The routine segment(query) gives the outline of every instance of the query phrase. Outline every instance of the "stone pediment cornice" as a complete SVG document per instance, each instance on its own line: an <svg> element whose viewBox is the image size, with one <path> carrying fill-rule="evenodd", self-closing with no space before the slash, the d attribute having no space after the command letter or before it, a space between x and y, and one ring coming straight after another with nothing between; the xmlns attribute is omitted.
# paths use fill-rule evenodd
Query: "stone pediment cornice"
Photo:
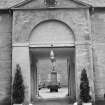
<svg viewBox="0 0 105 105"><path fill-rule="evenodd" d="M92 6L79 0L54 0L55 2L54 3L49 5L47 1L49 0L26 0L22 2L11 7L11 9L39 9L54 8L88 8Z"/></svg>

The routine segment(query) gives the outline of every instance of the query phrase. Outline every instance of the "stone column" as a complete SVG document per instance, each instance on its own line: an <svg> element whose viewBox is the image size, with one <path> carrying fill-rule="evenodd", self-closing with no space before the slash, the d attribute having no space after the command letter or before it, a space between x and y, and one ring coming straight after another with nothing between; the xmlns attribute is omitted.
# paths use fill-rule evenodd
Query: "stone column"
<svg viewBox="0 0 105 105"><path fill-rule="evenodd" d="M70 87L70 58L67 58L67 67L68 79L68 94L70 97L71 92Z"/></svg>
<svg viewBox="0 0 105 105"><path fill-rule="evenodd" d="M76 92L75 83L75 66L74 68L73 60L75 59L73 53L68 59L67 63L68 65L67 64L68 68L68 93L71 99L75 100L76 96Z"/></svg>
<svg viewBox="0 0 105 105"><path fill-rule="evenodd" d="M30 102L31 94L31 90L30 86L31 88L30 83L30 60L29 51L29 47L25 46L13 46L12 57L12 77L14 78L15 73L16 69L16 64L19 64L20 65L23 77L23 79L25 87L25 101L26 101Z"/></svg>

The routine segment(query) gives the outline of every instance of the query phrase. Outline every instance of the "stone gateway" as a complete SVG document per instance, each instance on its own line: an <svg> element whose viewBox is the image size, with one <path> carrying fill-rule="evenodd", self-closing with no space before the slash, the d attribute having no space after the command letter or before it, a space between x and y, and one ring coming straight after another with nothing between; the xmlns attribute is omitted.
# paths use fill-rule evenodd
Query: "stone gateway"
<svg viewBox="0 0 105 105"><path fill-rule="evenodd" d="M50 68L49 57L49 53L51 48L51 44L53 44L55 54L57 59L56 62L56 68L58 72L62 71L62 75L67 75L65 76L61 76L62 80L62 84L68 86L68 95L74 100L78 99L79 95L80 87L79 89L80 84L80 80L81 72L84 68L86 69L88 78L89 78L90 92L93 101L98 100L104 100L105 90L105 31L105 8L104 10L105 5L101 8L90 2L86 4L85 0L80 0L82 1L76 0L25 0L20 2L15 5L10 6L9 2L7 7L0 7L0 102L2 103L6 99L11 100L11 94L12 90L11 86L13 81L16 70L16 65L19 64L21 68L24 81L25 89L25 101L31 102L37 99L38 93L38 82L43 78L42 80L46 79L46 77L49 72ZM46 74L44 76L38 75L40 73Z"/></svg>

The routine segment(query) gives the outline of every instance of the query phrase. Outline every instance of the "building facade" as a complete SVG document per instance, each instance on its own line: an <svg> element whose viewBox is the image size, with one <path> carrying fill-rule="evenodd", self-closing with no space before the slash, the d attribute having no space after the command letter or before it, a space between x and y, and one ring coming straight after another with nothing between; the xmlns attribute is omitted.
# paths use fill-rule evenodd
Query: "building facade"
<svg viewBox="0 0 105 105"><path fill-rule="evenodd" d="M74 99L78 99L79 93L80 78L82 69L85 68L87 71L88 79L89 77L90 93L93 100L103 100L105 92L105 74L104 76L105 70L105 53L104 55L105 47L105 38L104 34L105 22L105 7L97 7L90 3L86 3L81 1L75 0L26 0L19 3L15 5L8 8L1 8L0 11L0 69L0 100L1 102L11 96L10 92L12 83L11 76L13 80L16 69L16 65L19 64L21 68L24 80L25 90L25 100L30 102L36 98L38 93L37 94L38 88L37 89L38 82L37 84L38 78L38 69L46 70L46 67L51 68L45 64L40 66L41 62L45 62L49 63L48 59L51 46L53 44L59 66L56 68L66 70L68 70L63 73L67 72L68 90L68 95ZM39 63L36 62L39 61Z"/></svg>

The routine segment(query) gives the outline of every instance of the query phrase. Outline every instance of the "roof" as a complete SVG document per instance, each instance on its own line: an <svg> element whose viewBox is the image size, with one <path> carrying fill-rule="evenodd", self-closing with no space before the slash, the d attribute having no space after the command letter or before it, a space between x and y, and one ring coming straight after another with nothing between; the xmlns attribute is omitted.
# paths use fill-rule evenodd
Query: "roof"
<svg viewBox="0 0 105 105"><path fill-rule="evenodd" d="M45 8L44 5L45 7L44 2L43 4L44 0L43 1L42 3L42 0L37 1L39 0L26 0L21 2L20 3L15 5L12 7L10 8L15 9L28 9L41 8ZM62 0L55 0L60 3L59 4L59 5L56 6L56 8L61 8L59 7L68 8L87 8L92 6L88 4L79 0L64 0L66 1Z"/></svg>
<svg viewBox="0 0 105 105"><path fill-rule="evenodd" d="M14 6L15 5L19 4L23 2L27 2L27 0L0 0L0 9L10 8ZM92 5L94 7L105 7L105 0L79 0L80 1L84 3ZM75 0L77 1L79 1L77 0Z"/></svg>

